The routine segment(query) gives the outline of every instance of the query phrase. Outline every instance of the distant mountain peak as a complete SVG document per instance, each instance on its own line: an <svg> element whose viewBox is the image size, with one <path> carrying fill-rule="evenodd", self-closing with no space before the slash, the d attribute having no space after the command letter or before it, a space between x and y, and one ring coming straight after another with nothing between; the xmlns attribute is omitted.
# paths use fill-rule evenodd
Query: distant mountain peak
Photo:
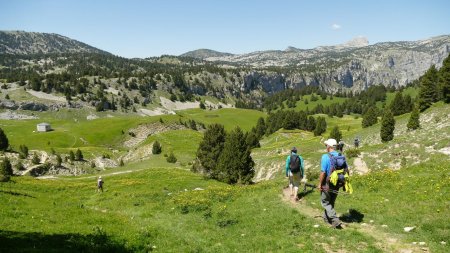
<svg viewBox="0 0 450 253"><path fill-rule="evenodd" d="M96 53L109 54L109 53L81 42L58 34L52 33L24 32L26 31L0 31L0 54L21 54L54 53Z"/></svg>
<svg viewBox="0 0 450 253"><path fill-rule="evenodd" d="M363 36L358 36L343 44L342 45L342 46L347 47L364 47L369 45L369 42L367 38Z"/></svg>
<svg viewBox="0 0 450 253"><path fill-rule="evenodd" d="M230 56L234 54L222 52L216 51L209 49L198 49L196 50L190 51L180 55L182 57L190 57L194 58L203 59L211 57L217 57Z"/></svg>

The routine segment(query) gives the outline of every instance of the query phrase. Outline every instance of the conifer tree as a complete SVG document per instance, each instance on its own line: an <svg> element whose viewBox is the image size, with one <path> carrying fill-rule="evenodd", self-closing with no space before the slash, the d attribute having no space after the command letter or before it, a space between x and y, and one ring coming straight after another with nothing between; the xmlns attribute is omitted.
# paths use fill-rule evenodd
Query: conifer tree
<svg viewBox="0 0 450 253"><path fill-rule="evenodd" d="M8 158L5 158L4 160L0 162L0 182L8 182L13 174L13 172L11 164Z"/></svg>
<svg viewBox="0 0 450 253"><path fill-rule="evenodd" d="M199 145L197 152L197 157L204 172L206 174L212 178L215 178L215 169L221 153L223 149L226 135L223 125L217 124L212 124L207 127L202 140Z"/></svg>
<svg viewBox="0 0 450 253"><path fill-rule="evenodd" d="M377 114L376 110L374 106L371 106L366 112L363 116L362 125L363 128L365 128L373 125L377 123L378 119L377 118Z"/></svg>
<svg viewBox="0 0 450 253"><path fill-rule="evenodd" d="M60 155L58 154L56 154L56 166L59 167L60 167L62 163L62 159Z"/></svg>
<svg viewBox="0 0 450 253"><path fill-rule="evenodd" d="M403 97L404 108L403 113L408 113L412 111L414 106L411 96L408 94L404 96Z"/></svg>
<svg viewBox="0 0 450 253"><path fill-rule="evenodd" d="M254 127L251 131L247 133L245 138L247 146L251 149L260 147L259 139L256 133L256 129Z"/></svg>
<svg viewBox="0 0 450 253"><path fill-rule="evenodd" d="M75 155L73 151L71 149L69 152L69 157L70 161L75 161ZM36 156L36 153L35 154Z"/></svg>
<svg viewBox="0 0 450 253"><path fill-rule="evenodd" d="M439 71L440 72L439 79L439 85L441 92L441 96L444 102L446 103L450 103L450 55L444 60L443 65Z"/></svg>
<svg viewBox="0 0 450 253"><path fill-rule="evenodd" d="M390 109L392 112L395 117L404 113L404 105L405 107L403 96L401 91L397 92L393 100L390 105Z"/></svg>
<svg viewBox="0 0 450 253"><path fill-rule="evenodd" d="M438 81L438 73L434 65L430 67L430 69L421 77L420 82L420 88L418 97L419 109L421 111L423 111L430 107L432 103L436 102L438 98L439 95L437 83Z"/></svg>
<svg viewBox="0 0 450 253"><path fill-rule="evenodd" d="M338 142L342 139L342 135L341 131L340 131L338 126L335 126L330 133L330 134L329 138L334 139Z"/></svg>
<svg viewBox="0 0 450 253"><path fill-rule="evenodd" d="M381 124L380 135L382 142L386 142L391 141L394 137L395 124L395 120L393 115L391 111L388 109L386 109L384 114L382 118Z"/></svg>
<svg viewBox="0 0 450 253"><path fill-rule="evenodd" d="M407 124L407 129L410 130L414 130L419 128L420 126L420 119L419 121L420 113L418 107L419 106L414 106L414 108L410 116L409 120Z"/></svg>
<svg viewBox="0 0 450 253"><path fill-rule="evenodd" d="M160 154L162 152L162 148L160 143L156 140L153 144L152 149L152 154L157 155L155 154Z"/></svg>
<svg viewBox="0 0 450 253"><path fill-rule="evenodd" d="M9 141L6 135L2 129L0 127L0 150L2 151L6 151L8 149L9 145Z"/></svg>
<svg viewBox="0 0 450 253"><path fill-rule="evenodd" d="M254 173L254 163L250 155L250 150L247 145L244 138L244 134L240 128L236 127L233 131L226 135L226 139L224 145L223 151L220 156L217 166L217 179L230 184L241 183L245 184L250 183L253 177Z"/></svg>
<svg viewBox="0 0 450 253"><path fill-rule="evenodd" d="M316 121L314 117L313 116L309 116L307 121L306 130L311 131L311 132L315 130L316 126Z"/></svg>
<svg viewBox="0 0 450 253"><path fill-rule="evenodd" d="M265 121L263 117L260 117L257 122L255 129L256 129L255 133L257 134L258 138L261 138L266 132L266 125Z"/></svg>
<svg viewBox="0 0 450 253"><path fill-rule="evenodd" d="M176 163L177 159L173 153L172 151L167 158L166 157L167 162L172 163Z"/></svg>
<svg viewBox="0 0 450 253"><path fill-rule="evenodd" d="M314 136L318 136L325 132L327 127L327 125L326 121L324 117L318 117L316 120L316 126L314 132Z"/></svg>
<svg viewBox="0 0 450 253"><path fill-rule="evenodd" d="M84 160L83 159L83 155L80 149L77 149L76 153L75 154L75 160L80 161Z"/></svg>

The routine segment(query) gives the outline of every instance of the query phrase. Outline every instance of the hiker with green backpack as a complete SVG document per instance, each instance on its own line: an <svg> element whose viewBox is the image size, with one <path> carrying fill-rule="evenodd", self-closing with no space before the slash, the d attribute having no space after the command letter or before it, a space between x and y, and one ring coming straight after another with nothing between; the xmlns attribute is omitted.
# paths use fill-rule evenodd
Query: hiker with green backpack
<svg viewBox="0 0 450 253"><path fill-rule="evenodd" d="M334 139L329 139L324 142L327 153L322 155L321 162L321 172L319 178L318 188L321 192L321 204L324 209L323 220L335 228L341 228L342 223L338 217L334 208L336 199L340 188L343 187L345 192L352 193L352 189L348 179L349 173L346 161L345 156L336 151L337 141Z"/></svg>
<svg viewBox="0 0 450 253"><path fill-rule="evenodd" d="M299 201L298 195L298 191L300 184L301 181L304 180L304 165L303 158L299 155L297 153L297 149L298 148L294 147L291 149L291 153L288 157L287 155L285 170L286 175L289 179L289 186L291 193L291 197L294 197L295 201Z"/></svg>

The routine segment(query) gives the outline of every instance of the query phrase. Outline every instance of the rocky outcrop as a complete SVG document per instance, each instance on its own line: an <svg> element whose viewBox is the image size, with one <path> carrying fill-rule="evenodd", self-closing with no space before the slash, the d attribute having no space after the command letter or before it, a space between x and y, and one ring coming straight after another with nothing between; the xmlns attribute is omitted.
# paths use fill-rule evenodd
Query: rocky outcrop
<svg viewBox="0 0 450 253"><path fill-rule="evenodd" d="M404 86L420 77L432 65L441 68L443 60L450 54L450 36L441 36L426 40L411 42L389 42L366 46L363 39L336 46L324 47L306 50L295 49L291 47L284 51L262 51L248 54L207 58L208 61L227 62L231 65L238 64L248 65L258 69L270 66L281 67L287 71L274 72L259 70L255 70L244 74L244 81L239 88L246 93L256 89L271 93L288 88L297 88L310 85L321 86L325 91L334 92L340 89L347 89L355 91L360 91L370 86L380 84L397 87Z"/></svg>

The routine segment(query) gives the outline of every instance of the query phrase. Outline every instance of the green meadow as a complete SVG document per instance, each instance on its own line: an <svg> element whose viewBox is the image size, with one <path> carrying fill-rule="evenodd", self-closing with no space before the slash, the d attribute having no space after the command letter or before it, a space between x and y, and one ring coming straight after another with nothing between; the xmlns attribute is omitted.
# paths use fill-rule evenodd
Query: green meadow
<svg viewBox="0 0 450 253"><path fill-rule="evenodd" d="M256 170L274 170L270 179L246 186L230 186L191 172L190 167L203 133L189 129L167 131L151 135L129 152L139 152L157 140L161 143L163 152L158 155L148 155L119 167L79 176L60 176L53 179L40 179L27 176L13 177L11 182L0 184L0 252L425 252L449 252L449 187L446 183L450 178L448 166L449 156L438 151L449 144L448 105L438 103L422 115L423 128L409 133L404 128L409 115L396 117L396 138L390 143L379 142L379 124L362 130L361 118L356 116L326 117L329 130L320 137L308 132L282 129L261 139L261 147L251 151L257 165ZM128 131L141 124L163 121L166 125L191 119L206 124L221 123L229 130L238 125L245 130L250 130L264 113L258 111L235 109L206 110L194 109L179 112L175 115L148 117L100 113L98 119L86 120L87 112L61 111L53 115L41 113L39 120L8 121L3 119L0 124L14 148L25 143L29 148L49 151L52 147L59 152L66 152L70 149L92 150L94 156L117 148L122 153L129 151L121 144L130 138ZM336 208L346 226L341 230L331 229L319 218L321 211L319 191L301 191L302 202L292 203L283 198L283 189L286 185L283 167L286 156L291 146L297 146L305 159L309 181L315 185L320 158L324 150L322 143L334 125L340 126L344 140L350 145L355 136L362 137L361 153L371 172L366 175L352 175L353 195L338 195ZM34 133L37 122L50 122L55 130L47 133ZM104 192L96 192L96 179L100 174L105 179ZM167 163L165 155L174 152L178 160L175 164ZM401 160L406 157L400 169L389 165ZM412 149L411 135L419 148ZM433 134L437 125L443 134ZM404 227L415 227L411 232L405 232ZM425 147L432 148L433 152L424 152ZM426 122L433 122L436 127L428 126ZM388 164L378 168L377 163ZM353 164L354 158L348 160Z"/></svg>

